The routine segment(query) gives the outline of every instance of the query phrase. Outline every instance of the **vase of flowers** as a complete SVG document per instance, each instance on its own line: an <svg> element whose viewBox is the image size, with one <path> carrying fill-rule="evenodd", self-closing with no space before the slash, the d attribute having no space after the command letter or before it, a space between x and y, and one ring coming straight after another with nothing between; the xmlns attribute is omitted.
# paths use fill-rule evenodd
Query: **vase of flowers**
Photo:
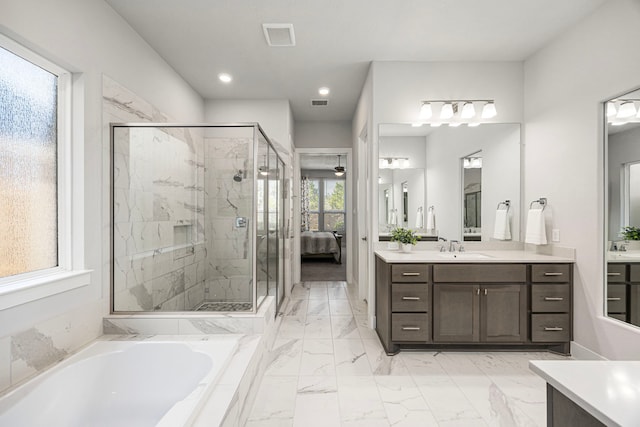
<svg viewBox="0 0 640 427"><path fill-rule="evenodd" d="M410 252L414 246L420 238L413 230L406 228L398 227L391 230L391 241L398 242L401 246L403 252Z"/></svg>

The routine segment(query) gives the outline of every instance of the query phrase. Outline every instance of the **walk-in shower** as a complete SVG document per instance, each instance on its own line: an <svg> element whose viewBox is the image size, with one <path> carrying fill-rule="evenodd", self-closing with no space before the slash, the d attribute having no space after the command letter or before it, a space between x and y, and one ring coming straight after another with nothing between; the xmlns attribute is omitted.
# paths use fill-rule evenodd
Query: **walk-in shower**
<svg viewBox="0 0 640 427"><path fill-rule="evenodd" d="M284 281L283 202L284 164L258 124L193 125L153 123L111 124L111 167L112 243L111 313L180 312L188 311L255 312L266 295L274 295L278 304L283 296Z"/></svg>

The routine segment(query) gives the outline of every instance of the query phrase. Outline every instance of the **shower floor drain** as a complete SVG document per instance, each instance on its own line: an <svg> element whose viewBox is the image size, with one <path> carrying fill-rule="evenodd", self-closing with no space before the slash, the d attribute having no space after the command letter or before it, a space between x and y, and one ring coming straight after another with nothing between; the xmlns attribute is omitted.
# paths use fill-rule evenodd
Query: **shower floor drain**
<svg viewBox="0 0 640 427"><path fill-rule="evenodd" d="M252 309L252 303L246 302L204 302L194 310L197 311L219 311L228 312L251 311Z"/></svg>

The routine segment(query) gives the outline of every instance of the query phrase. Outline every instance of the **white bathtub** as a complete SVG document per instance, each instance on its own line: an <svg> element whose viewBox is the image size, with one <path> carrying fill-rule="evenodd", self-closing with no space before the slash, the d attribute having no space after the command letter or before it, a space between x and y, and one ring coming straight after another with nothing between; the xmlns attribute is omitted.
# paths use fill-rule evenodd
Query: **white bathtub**
<svg viewBox="0 0 640 427"><path fill-rule="evenodd" d="M85 349L12 391L0 399L0 426L58 427L157 426L168 427L187 426L192 423L214 387L217 378L237 346L238 336L228 336L224 339L209 341L97 341Z"/></svg>

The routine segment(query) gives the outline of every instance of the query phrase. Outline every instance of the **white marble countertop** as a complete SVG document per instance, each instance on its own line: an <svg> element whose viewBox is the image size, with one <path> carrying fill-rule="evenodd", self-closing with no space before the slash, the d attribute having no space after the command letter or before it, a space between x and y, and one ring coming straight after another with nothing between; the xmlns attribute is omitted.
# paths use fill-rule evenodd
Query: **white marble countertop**
<svg viewBox="0 0 640 427"><path fill-rule="evenodd" d="M607 426L638 426L640 422L640 361L552 361L530 361L530 368L544 379L551 385Z"/></svg>
<svg viewBox="0 0 640 427"><path fill-rule="evenodd" d="M572 258L539 254L528 251L520 250L484 250L464 252L441 252L433 250L414 250L406 253L399 250L376 250L375 254L379 256L383 261L390 263L524 263L572 263L576 261Z"/></svg>

